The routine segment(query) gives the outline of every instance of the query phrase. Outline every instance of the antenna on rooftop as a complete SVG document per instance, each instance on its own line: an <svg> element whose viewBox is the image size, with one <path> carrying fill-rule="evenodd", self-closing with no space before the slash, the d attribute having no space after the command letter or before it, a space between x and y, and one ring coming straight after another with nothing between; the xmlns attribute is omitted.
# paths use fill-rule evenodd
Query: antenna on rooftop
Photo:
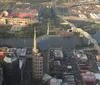
<svg viewBox="0 0 100 85"><path fill-rule="evenodd" d="M37 43L36 34L36 25L37 27L39 23L34 23L34 43L33 44L34 46L32 50L35 55L39 55L37 47Z"/></svg>

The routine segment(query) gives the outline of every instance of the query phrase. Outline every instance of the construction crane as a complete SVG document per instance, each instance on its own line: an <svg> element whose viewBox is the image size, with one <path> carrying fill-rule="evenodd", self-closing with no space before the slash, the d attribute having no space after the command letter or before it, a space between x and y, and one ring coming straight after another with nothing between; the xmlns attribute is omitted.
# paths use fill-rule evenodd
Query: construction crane
<svg viewBox="0 0 100 85"><path fill-rule="evenodd" d="M52 0L52 7L57 17L58 17L65 22L65 23L70 25L71 27L72 32L76 32L81 34L82 35L86 38L88 39L89 43L95 44L94 45L94 47L97 51L99 55L100 53L100 47L95 39L93 39L89 33L85 31L80 28L78 28L73 24L64 19L63 15L62 14L56 7L56 0Z"/></svg>

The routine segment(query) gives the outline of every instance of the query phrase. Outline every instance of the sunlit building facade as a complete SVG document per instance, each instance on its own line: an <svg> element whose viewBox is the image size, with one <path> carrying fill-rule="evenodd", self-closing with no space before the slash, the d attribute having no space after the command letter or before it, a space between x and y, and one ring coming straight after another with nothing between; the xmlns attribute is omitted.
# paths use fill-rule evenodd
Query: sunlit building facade
<svg viewBox="0 0 100 85"><path fill-rule="evenodd" d="M43 57L39 57L35 56L33 58L33 77L36 79L40 79L43 75Z"/></svg>

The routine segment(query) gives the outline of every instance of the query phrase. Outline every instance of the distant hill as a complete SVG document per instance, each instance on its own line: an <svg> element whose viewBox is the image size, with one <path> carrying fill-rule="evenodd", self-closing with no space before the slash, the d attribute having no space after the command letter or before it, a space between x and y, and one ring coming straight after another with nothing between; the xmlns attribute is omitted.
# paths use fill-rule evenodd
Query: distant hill
<svg viewBox="0 0 100 85"><path fill-rule="evenodd" d="M47 2L52 0L20 0L18 1L29 2L35 2L33 3L38 2Z"/></svg>
<svg viewBox="0 0 100 85"><path fill-rule="evenodd" d="M18 2L18 1L30 3L35 3L48 2L53 0L0 0L0 2L15 2L13 1Z"/></svg>

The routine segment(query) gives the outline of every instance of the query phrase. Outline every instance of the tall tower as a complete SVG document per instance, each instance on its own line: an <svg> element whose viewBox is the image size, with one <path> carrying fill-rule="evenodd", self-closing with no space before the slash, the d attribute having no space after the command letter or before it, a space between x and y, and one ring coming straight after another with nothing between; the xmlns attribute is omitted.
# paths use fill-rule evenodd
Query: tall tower
<svg viewBox="0 0 100 85"><path fill-rule="evenodd" d="M33 66L32 64L33 70L33 78L36 79L41 79L43 74L43 56L42 58L41 53L38 52L36 38L36 29L34 29L34 41L33 54L33 63L32 61Z"/></svg>
<svg viewBox="0 0 100 85"><path fill-rule="evenodd" d="M48 19L47 28L47 35L49 35L49 21Z"/></svg>
<svg viewBox="0 0 100 85"><path fill-rule="evenodd" d="M36 29L34 27L34 43L33 52L34 54L38 54L37 44L35 43L37 43L36 38Z"/></svg>

